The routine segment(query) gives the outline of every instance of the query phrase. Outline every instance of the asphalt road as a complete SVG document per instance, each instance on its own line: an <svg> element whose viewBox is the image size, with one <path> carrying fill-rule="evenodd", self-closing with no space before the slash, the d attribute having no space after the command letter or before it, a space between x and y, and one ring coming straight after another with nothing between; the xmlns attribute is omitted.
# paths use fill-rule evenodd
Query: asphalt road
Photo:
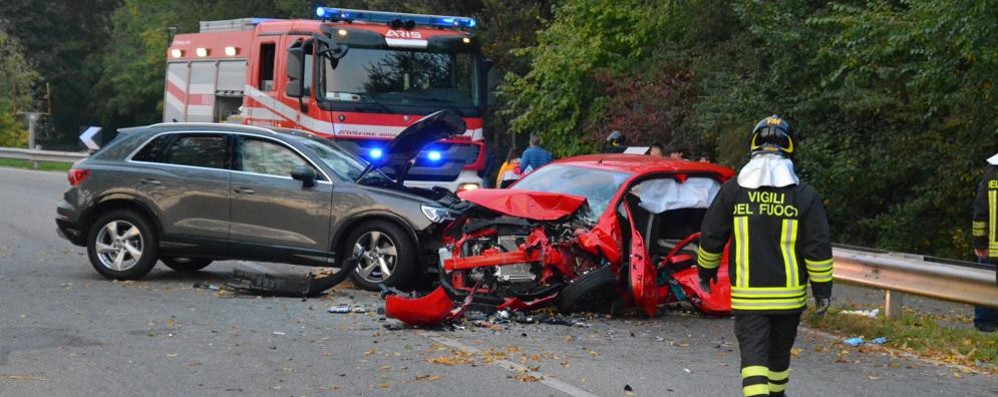
<svg viewBox="0 0 998 397"><path fill-rule="evenodd" d="M290 271L298 270L285 265L220 262L195 275L184 277L159 266L142 282L112 282L102 279L90 266L83 250L55 236L54 209L66 186L65 175L0 168L0 396L179 396L216 395L263 396L370 395L584 396L661 395L740 396L737 349L730 319L709 319L674 310L656 318L595 319L586 327L519 324L451 330L387 330L384 325L393 322L373 313L382 304L377 295L339 286L328 297L310 300L232 297L193 287L195 283L221 283L226 272L238 266ZM998 382L988 375L956 374L954 369L875 350L865 352L838 344L836 340L802 330L792 368L790 394L806 396L985 396L998 394ZM329 314L326 307L342 303L364 306L373 312L359 314Z"/></svg>

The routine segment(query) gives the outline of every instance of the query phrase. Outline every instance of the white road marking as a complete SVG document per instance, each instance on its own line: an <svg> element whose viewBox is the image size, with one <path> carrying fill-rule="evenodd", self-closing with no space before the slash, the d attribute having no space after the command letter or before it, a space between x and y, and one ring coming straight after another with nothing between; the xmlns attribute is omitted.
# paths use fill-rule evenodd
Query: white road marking
<svg viewBox="0 0 998 397"><path fill-rule="evenodd" d="M503 367L512 372L528 375L539 379L539 383L574 397L599 397L599 396L565 382L552 376L531 370L526 367L507 360L496 360L491 364ZM442 336L435 332L429 331L425 331L420 334L436 342L446 346L460 350L468 354L476 354L480 352L480 349L468 346L456 340Z"/></svg>

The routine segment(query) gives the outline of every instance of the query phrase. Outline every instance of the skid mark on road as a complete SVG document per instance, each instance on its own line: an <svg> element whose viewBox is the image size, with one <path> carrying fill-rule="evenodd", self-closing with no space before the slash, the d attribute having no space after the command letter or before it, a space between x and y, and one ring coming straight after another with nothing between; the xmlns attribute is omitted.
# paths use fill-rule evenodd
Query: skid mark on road
<svg viewBox="0 0 998 397"><path fill-rule="evenodd" d="M539 379L539 383L574 397L598 397L598 396L561 380L530 369L526 367L507 360L497 360L491 363L518 374L525 374L533 377ZM434 332L426 331L419 334L445 346L460 350L468 354L479 354L481 350L464 344L456 340L442 336Z"/></svg>

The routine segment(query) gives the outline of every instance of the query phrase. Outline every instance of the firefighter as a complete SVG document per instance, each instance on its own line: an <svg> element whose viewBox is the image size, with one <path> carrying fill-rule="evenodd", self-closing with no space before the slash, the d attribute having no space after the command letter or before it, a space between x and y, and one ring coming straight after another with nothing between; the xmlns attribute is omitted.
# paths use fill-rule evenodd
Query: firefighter
<svg viewBox="0 0 998 397"><path fill-rule="evenodd" d="M729 238L733 240L728 249L731 301L735 332L740 347L742 384L744 396L783 396L789 380L790 353L802 313L806 306L806 288L809 282L816 301L816 313L823 314L828 309L832 290L832 255L827 218L820 198L810 186L800 181L794 171L792 157L797 149L789 124L777 115L762 119L753 130L751 138L751 161L739 171L738 177L724 184L705 215L697 260L701 286L707 293L717 278L717 271Z"/></svg>
<svg viewBox="0 0 998 397"><path fill-rule="evenodd" d="M623 153L627 149L625 136L617 130L613 130L607 137L605 140L605 144L603 148L603 153Z"/></svg>
<svg viewBox="0 0 998 397"><path fill-rule="evenodd" d="M989 165L979 186L973 206L973 221L972 230L975 252L980 262L987 263L993 258L998 258L998 234L996 234L996 216L998 216L998 178L998 154L988 159ZM988 333L995 332L998 327L998 309L981 306L975 306L974 325L978 330ZM996 283L998 283L998 274L996 274Z"/></svg>

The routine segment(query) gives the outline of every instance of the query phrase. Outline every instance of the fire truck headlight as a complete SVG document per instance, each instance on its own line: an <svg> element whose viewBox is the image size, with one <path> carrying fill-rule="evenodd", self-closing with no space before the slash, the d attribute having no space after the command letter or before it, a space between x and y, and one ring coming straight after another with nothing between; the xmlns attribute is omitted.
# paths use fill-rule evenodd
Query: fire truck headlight
<svg viewBox="0 0 998 397"><path fill-rule="evenodd" d="M225 55L228 56L234 56L238 54L238 48L234 47L225 47Z"/></svg>
<svg viewBox="0 0 998 397"><path fill-rule="evenodd" d="M197 48L196 51L196 55L199 57L206 57L208 54L208 49L206 48Z"/></svg>
<svg viewBox="0 0 998 397"><path fill-rule="evenodd" d="M461 39L464 44L469 44L471 43L471 39L467 37L465 37Z"/></svg>
<svg viewBox="0 0 998 397"><path fill-rule="evenodd" d="M181 58L183 55L183 50L177 49L172 49L170 53L173 58Z"/></svg>
<svg viewBox="0 0 998 397"><path fill-rule="evenodd" d="M348 33L348 31L344 29L340 29L336 32L341 36L346 36Z"/></svg>

